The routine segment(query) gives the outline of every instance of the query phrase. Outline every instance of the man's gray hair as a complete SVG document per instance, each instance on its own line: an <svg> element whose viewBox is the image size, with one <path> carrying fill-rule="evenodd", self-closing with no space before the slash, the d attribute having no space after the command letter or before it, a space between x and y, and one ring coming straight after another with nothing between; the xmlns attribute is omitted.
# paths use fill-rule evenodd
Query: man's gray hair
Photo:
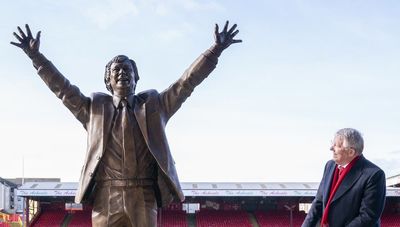
<svg viewBox="0 0 400 227"><path fill-rule="evenodd" d="M362 136L360 132L355 129L351 128L343 128L336 132L335 137L338 137L343 139L343 146L347 147L348 148L353 148L358 154L362 154L362 153L364 146L364 141Z"/></svg>

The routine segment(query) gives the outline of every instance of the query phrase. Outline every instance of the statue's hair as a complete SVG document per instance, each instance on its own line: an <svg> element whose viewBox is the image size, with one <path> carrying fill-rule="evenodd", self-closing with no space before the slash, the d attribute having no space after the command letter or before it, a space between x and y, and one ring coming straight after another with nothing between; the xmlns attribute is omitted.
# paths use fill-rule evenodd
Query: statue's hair
<svg viewBox="0 0 400 227"><path fill-rule="evenodd" d="M363 151L364 145L364 141L362 136L360 132L355 129L351 128L343 128L336 132L335 137L338 137L342 139L343 141L343 146L348 148L352 148L357 152L355 153L361 154Z"/></svg>
<svg viewBox="0 0 400 227"><path fill-rule="evenodd" d="M135 75L134 79L136 84L139 79L139 76L136 64L133 60L124 55L119 55L115 57L109 61L105 67L104 83L105 83L107 90L113 93L113 90L110 83L111 65L114 63L121 63L127 60L132 64L133 70Z"/></svg>

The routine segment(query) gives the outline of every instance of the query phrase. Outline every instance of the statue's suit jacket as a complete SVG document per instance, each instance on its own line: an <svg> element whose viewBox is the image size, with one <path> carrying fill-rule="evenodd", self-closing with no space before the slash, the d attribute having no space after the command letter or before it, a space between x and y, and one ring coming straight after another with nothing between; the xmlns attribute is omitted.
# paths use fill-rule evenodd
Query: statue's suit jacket
<svg viewBox="0 0 400 227"><path fill-rule="evenodd" d="M385 174L381 169L368 160L362 155L345 177L336 192L330 205L328 217L329 223L329 227L376 227L380 226L380 217L384 209L386 191ZM315 227L321 218L329 197L329 193L333 176L336 166L335 162L331 160L327 162L323 176L315 198L302 226L303 227Z"/></svg>
<svg viewBox="0 0 400 227"><path fill-rule="evenodd" d="M214 53L208 50L194 61L192 64L179 79L163 92L159 93L155 90L149 90L135 95L136 102L134 110L134 114L149 150L157 162L158 166L158 170L157 185L160 191L159 205L165 206L173 200L184 201L184 196L177 175L174 161L171 155L165 132L165 126L172 115L179 109L181 105L191 94L196 86L200 84L212 71L216 66L218 58ZM96 185L94 179L99 162L104 153L110 133L114 109L112 96L101 93L95 93L90 97L86 97L80 92L79 88L71 84L42 54L39 54L32 58L34 66L38 71L38 73L47 85L83 125L88 134L87 143L88 145L85 160L82 169L78 187L75 198L75 203L86 202L91 202Z"/></svg>

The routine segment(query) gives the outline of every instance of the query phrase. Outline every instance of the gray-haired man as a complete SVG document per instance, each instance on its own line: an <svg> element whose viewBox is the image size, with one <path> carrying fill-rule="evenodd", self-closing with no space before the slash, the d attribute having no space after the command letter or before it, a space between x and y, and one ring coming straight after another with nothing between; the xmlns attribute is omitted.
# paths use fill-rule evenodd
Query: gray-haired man
<svg viewBox="0 0 400 227"><path fill-rule="evenodd" d="M380 217L383 211L385 200L386 189L384 172L377 166L365 158L362 154L364 144L362 136L357 130L350 128L345 128L340 130L336 133L330 149L333 153L333 159L327 162L321 182L311 208L302 226L307 227L316 226L319 221L321 226L338 227L349 226L356 227L373 227L380 226Z"/></svg>

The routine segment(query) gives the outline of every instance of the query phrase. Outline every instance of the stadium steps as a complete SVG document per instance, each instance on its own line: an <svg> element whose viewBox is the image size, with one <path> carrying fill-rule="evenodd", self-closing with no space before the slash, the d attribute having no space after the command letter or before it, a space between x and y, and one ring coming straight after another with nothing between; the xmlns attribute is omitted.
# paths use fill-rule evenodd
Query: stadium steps
<svg viewBox="0 0 400 227"><path fill-rule="evenodd" d="M248 216L251 223L253 227L259 227L259 225L256 218L254 214L250 212L248 212Z"/></svg>
<svg viewBox="0 0 400 227"><path fill-rule="evenodd" d="M187 217L188 227L196 227L196 221L195 214L187 214Z"/></svg>
<svg viewBox="0 0 400 227"><path fill-rule="evenodd" d="M70 213L66 215L61 225L61 227L68 227L69 224L72 219L72 213L71 215Z"/></svg>

